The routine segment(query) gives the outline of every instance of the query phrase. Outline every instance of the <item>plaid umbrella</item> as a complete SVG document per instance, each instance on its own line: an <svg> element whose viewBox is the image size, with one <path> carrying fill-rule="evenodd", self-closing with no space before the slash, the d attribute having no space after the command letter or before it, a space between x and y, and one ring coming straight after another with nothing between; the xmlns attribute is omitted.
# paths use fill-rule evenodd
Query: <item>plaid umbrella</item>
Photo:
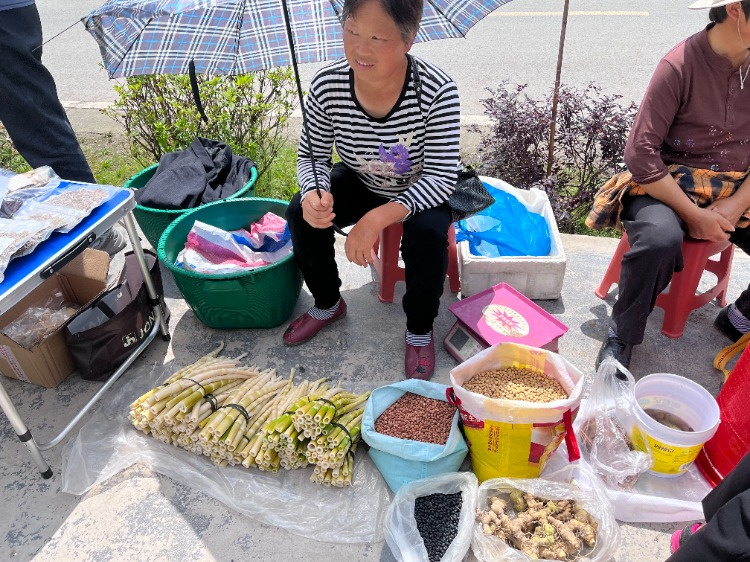
<svg viewBox="0 0 750 562"><path fill-rule="evenodd" d="M190 74L195 101L202 118L206 119L199 96L195 73L218 74L240 74L292 64L294 70L300 106L304 105L297 64L337 59L344 55L341 16L344 0L111 0L82 19L86 28L99 45L104 64L111 78L149 74ZM416 42L461 36L489 13L511 0L424 0L424 10ZM303 126L309 139L308 123L303 110ZM317 187L317 168L313 167ZM334 225L336 232L346 234Z"/></svg>
<svg viewBox="0 0 750 562"><path fill-rule="evenodd" d="M340 17L344 0L198 0L111 0L82 19L87 29L99 45L104 64L111 78L147 74L188 74L190 62L194 60L196 72L208 74L242 74L296 63L309 63L335 59L343 56L342 33ZM416 42L464 36L469 29L492 11L511 0L425 0L424 14ZM287 23L294 43L293 52L288 39Z"/></svg>

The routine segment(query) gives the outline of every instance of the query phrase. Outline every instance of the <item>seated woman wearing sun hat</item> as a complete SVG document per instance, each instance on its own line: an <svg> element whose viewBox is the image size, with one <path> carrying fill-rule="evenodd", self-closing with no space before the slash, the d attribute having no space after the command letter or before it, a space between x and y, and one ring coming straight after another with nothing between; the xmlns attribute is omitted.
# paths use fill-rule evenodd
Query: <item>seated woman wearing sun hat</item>
<svg viewBox="0 0 750 562"><path fill-rule="evenodd" d="M676 46L660 61L648 87L626 144L625 159L628 171L617 175L601 188L586 223L593 228L616 226L621 220L632 247L623 257L617 300L614 305L608 334L596 360L597 367L605 357L612 356L628 367L633 346L642 342L648 317L655 305L656 298L668 285L673 273L683 269L681 247L684 236L711 241L729 240L750 254L750 181L748 175L750 158L750 1L700 0L690 8L709 8L709 25ZM715 324L730 339L736 340L750 328L750 287L731 305L720 312Z"/></svg>

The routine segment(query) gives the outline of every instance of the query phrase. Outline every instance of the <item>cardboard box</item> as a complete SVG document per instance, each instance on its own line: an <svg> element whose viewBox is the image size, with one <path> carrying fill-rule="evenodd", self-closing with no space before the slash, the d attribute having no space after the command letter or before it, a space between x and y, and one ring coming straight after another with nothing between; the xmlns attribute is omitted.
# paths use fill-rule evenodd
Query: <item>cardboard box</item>
<svg viewBox="0 0 750 562"><path fill-rule="evenodd" d="M538 189L524 190L518 189L496 178L481 177L482 181L514 195L526 208L543 216L548 225L551 239L551 250L548 256L512 256L493 258L471 255L467 240L457 243L459 272L462 296L471 296L502 282L507 283L530 299L556 299L560 297L567 261L556 221L547 194Z"/></svg>
<svg viewBox="0 0 750 562"><path fill-rule="evenodd" d="M88 305L105 290L110 258L106 252L90 249L86 249L59 272L46 280L16 305L0 317L0 373L6 376L50 388L58 386L74 369L72 357L67 347L62 326L28 350L2 333L2 329L27 311L29 307L37 304L56 289L60 289L67 300L81 307Z"/></svg>

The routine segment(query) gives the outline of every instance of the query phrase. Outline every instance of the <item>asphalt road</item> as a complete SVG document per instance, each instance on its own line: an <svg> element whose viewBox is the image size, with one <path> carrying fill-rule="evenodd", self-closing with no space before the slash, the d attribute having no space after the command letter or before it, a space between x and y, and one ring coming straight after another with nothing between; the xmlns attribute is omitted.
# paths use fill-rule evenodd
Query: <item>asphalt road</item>
<svg viewBox="0 0 750 562"><path fill-rule="evenodd" d="M627 100L640 101L656 62L677 42L702 28L707 21L707 12L687 10L688 0L571 0L567 32L562 82L580 88L591 82L598 83L606 93L619 93ZM470 117L483 115L482 99L487 97L487 88L497 87L503 81L528 84L528 90L534 97L550 92L554 83L563 7L563 0L514 0L494 12L473 28L465 39L451 39L415 45L412 52L439 65L455 79L460 89L463 116ZM44 45L43 60L56 78L59 96L64 103L81 102L85 105L115 100L112 83L101 66L97 45L80 23ZM101 4L104 0L36 0L44 26L45 39L49 39ZM320 65L304 65L301 72L304 86Z"/></svg>

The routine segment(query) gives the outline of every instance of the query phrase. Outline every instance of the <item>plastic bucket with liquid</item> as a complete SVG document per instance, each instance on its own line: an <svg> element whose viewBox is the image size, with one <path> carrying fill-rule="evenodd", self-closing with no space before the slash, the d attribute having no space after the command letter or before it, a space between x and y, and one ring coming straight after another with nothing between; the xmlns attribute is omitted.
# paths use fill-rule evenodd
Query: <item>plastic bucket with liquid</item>
<svg viewBox="0 0 750 562"><path fill-rule="evenodd" d="M647 442L654 456L654 464L649 472L661 477L675 477L684 473L693 462L707 440L714 436L720 421L718 403L710 393L698 384L686 378L674 374L656 373L642 378L635 385L634 391L638 408L634 408L636 421L633 431L633 441L636 447L644 449Z"/></svg>

